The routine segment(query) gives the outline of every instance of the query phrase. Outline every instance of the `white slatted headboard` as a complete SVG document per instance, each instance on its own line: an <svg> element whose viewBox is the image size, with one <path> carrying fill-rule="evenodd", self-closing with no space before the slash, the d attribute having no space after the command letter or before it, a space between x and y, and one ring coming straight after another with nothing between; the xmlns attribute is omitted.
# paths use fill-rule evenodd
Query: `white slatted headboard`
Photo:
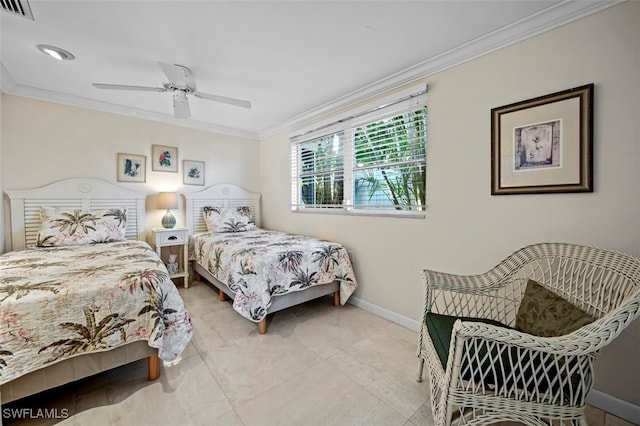
<svg viewBox="0 0 640 426"><path fill-rule="evenodd" d="M40 223L39 209L41 206L65 209L80 209L86 211L92 211L113 208L127 208L127 221L126 238L145 240L145 202L147 194L131 191L102 180L87 178L75 178L57 182L37 188L28 190L5 191L10 203L12 244L12 249L16 250L35 245Z"/></svg>
<svg viewBox="0 0 640 426"><path fill-rule="evenodd" d="M206 232L207 228L203 216L203 209L205 206L224 207L234 207L247 206L250 208L252 217L257 227L261 227L261 217L260 202L261 194L255 193L251 193L238 186L231 184L216 184L197 192L183 194L186 201L186 217L187 227L193 233Z"/></svg>

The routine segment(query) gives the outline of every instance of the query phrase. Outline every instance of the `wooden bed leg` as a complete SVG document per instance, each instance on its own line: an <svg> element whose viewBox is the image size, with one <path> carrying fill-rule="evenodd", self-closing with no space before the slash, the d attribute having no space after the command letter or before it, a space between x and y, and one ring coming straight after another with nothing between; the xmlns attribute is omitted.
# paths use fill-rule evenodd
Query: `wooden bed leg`
<svg viewBox="0 0 640 426"><path fill-rule="evenodd" d="M194 281L201 281L201 276L194 268Z"/></svg>
<svg viewBox="0 0 640 426"><path fill-rule="evenodd" d="M223 290L219 289L219 301L222 302L226 301L227 300L227 296L225 292Z"/></svg>
<svg viewBox="0 0 640 426"><path fill-rule="evenodd" d="M267 320L266 315L258 324L258 330L259 334L265 334L267 330Z"/></svg>
<svg viewBox="0 0 640 426"><path fill-rule="evenodd" d="M340 291L338 290L333 293L333 305L336 306L340 306Z"/></svg>
<svg viewBox="0 0 640 426"><path fill-rule="evenodd" d="M157 354L148 357L148 377L149 381L153 381L159 378L160 374L160 360Z"/></svg>

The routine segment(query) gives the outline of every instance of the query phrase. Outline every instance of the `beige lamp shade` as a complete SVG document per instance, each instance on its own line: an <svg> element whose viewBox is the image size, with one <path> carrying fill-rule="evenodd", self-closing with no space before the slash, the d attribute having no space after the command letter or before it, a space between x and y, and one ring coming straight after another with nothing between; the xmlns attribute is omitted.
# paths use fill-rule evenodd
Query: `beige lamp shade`
<svg viewBox="0 0 640 426"><path fill-rule="evenodd" d="M160 209L177 209L178 207L177 193L173 192L160 192L158 196L157 207Z"/></svg>

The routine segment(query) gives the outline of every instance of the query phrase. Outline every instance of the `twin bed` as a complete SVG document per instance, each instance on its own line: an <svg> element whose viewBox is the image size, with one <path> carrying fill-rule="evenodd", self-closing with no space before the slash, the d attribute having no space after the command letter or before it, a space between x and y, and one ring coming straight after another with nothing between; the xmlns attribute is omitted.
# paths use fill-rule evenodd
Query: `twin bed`
<svg viewBox="0 0 640 426"><path fill-rule="evenodd" d="M358 286L347 250L340 244L312 238L261 229L260 195L248 192L233 184L218 184L194 193L185 194L187 227L191 230L190 256L195 272L219 289L220 299L224 300L226 296L233 298L233 307L242 316L257 323L259 334L267 331L267 315L292 306L327 295L333 294L334 305L344 304Z"/></svg>
<svg viewBox="0 0 640 426"><path fill-rule="evenodd" d="M0 256L0 403L5 403L141 359L148 358L150 381L160 375L160 359L170 361L178 357L192 336L191 322L182 300L162 261L146 242L145 213L146 194L130 191L104 181L93 179L68 179L32 190L6 191L11 214L12 250ZM258 324L259 333L265 333L268 314L332 293L334 304L343 304L358 287L346 248L336 243L261 229L260 196L230 184L220 184L186 195L186 221L191 233L190 254L194 271L220 290L220 298L231 297L237 313Z"/></svg>
<svg viewBox="0 0 640 426"><path fill-rule="evenodd" d="M70 179L32 190L7 192L11 214L12 251L0 255L0 402L4 403L144 358L148 359L150 381L160 375L160 359L169 361L175 359L189 342L192 332L190 319L175 285L170 280L165 266L145 241L145 194L128 191L106 182L92 179Z"/></svg>

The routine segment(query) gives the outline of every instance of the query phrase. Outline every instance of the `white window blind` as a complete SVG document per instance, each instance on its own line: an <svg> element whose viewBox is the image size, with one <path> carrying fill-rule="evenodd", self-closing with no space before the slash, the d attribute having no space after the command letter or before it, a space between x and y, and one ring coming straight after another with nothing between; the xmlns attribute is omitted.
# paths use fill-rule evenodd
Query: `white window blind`
<svg viewBox="0 0 640 426"><path fill-rule="evenodd" d="M423 216L425 206L427 121L426 90L359 114L350 116L292 138L291 143L292 211L332 211L336 212L415 215Z"/></svg>

